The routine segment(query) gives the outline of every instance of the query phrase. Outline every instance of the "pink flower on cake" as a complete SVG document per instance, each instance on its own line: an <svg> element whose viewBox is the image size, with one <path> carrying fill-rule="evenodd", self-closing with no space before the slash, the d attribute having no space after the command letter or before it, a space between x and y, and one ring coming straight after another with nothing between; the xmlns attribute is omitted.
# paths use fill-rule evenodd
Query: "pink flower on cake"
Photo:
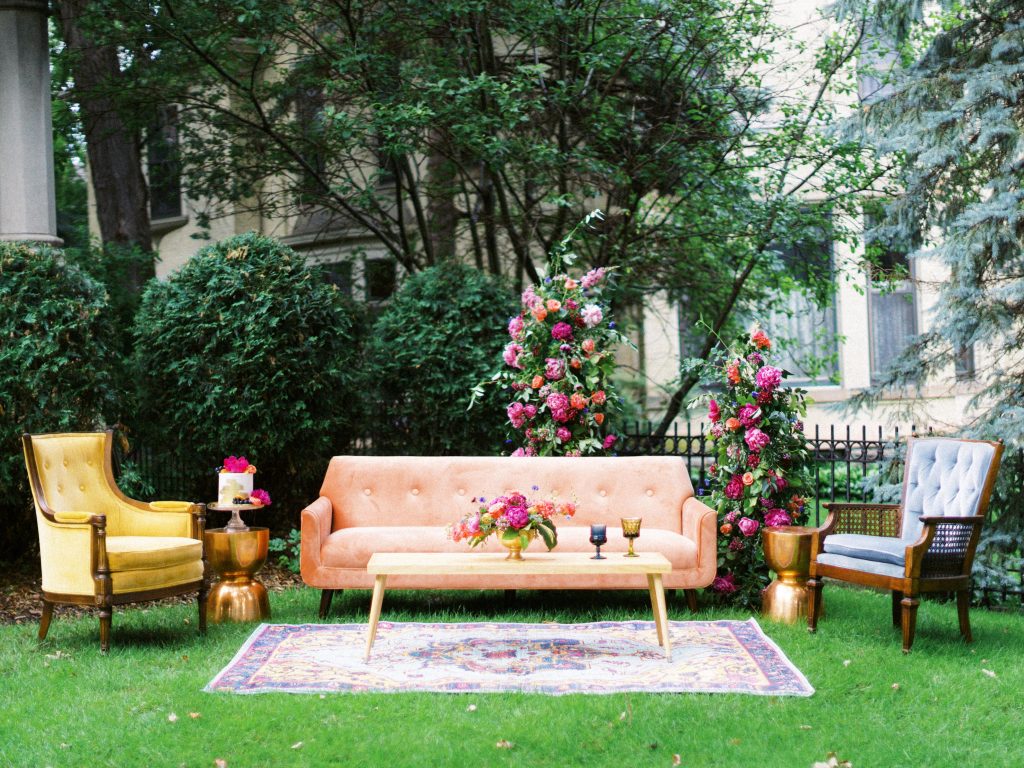
<svg viewBox="0 0 1024 768"><path fill-rule="evenodd" d="M750 450L755 452L759 452L770 443L770 437L758 428L750 428L745 435L745 441Z"/></svg>
<svg viewBox="0 0 1024 768"><path fill-rule="evenodd" d="M254 489L250 495L249 499L250 503L259 506L268 506L272 503L271 498L268 492L262 489Z"/></svg>
<svg viewBox="0 0 1024 768"><path fill-rule="evenodd" d="M250 464L244 456L240 457L230 456L224 460L221 472L236 473L244 473L249 471ZM254 466L251 473L255 473L255 468Z"/></svg>

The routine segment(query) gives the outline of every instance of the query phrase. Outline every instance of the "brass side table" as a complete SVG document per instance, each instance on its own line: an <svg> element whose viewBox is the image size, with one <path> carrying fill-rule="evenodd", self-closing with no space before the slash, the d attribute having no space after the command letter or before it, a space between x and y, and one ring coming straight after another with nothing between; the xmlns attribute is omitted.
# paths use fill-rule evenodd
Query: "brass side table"
<svg viewBox="0 0 1024 768"><path fill-rule="evenodd" d="M244 622L270 619L271 614L269 600L266 588L255 576L264 565L268 555L269 529L265 527L250 527L236 528L206 529L205 534L205 545L208 563L219 580L211 587L207 600L208 621L215 623L226 622ZM218 510L217 505L209 505L208 509ZM218 511L228 511L222 507Z"/></svg>
<svg viewBox="0 0 1024 768"><path fill-rule="evenodd" d="M762 615L776 621L792 624L807 615L809 597L806 583L809 577L810 551L813 532L812 528L797 526L781 526L764 529L762 535L765 558L769 568L777 574L777 578L762 592Z"/></svg>

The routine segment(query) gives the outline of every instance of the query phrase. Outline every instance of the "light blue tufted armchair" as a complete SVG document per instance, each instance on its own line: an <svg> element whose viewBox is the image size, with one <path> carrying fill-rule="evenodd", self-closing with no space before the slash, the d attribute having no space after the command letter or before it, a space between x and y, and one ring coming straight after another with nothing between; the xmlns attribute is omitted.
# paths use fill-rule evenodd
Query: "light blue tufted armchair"
<svg viewBox="0 0 1024 768"><path fill-rule="evenodd" d="M901 503L897 505L873 504L826 504L829 515L824 525L815 531L812 541L809 589L808 629L814 633L821 610L823 577L890 590L892 594L892 624L902 627L903 653L909 652L914 640L919 594L926 592L956 592L960 630L966 642L972 642L969 620L970 576L974 554L1003 451L1003 443L942 438L910 438L908 445Z"/></svg>

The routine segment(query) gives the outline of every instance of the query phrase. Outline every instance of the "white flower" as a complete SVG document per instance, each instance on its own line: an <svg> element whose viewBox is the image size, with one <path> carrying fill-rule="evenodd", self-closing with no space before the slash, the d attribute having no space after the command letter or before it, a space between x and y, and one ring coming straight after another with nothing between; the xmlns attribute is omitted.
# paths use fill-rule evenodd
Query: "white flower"
<svg viewBox="0 0 1024 768"><path fill-rule="evenodd" d="M581 315L587 327L592 328L599 324L603 318L603 314L599 306L592 304L588 304L583 307L581 311Z"/></svg>

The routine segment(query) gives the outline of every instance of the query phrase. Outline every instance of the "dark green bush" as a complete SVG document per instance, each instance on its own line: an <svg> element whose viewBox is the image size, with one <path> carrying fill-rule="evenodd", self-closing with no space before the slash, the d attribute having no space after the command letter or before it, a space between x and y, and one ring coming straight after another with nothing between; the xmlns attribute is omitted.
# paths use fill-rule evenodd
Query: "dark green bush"
<svg viewBox="0 0 1024 768"><path fill-rule="evenodd" d="M116 418L119 399L111 371L114 354L113 329L106 295L102 286L74 267L64 263L61 252L29 244L0 242L0 511L4 522L0 529L0 559L15 555L37 539L20 439L22 433L93 430Z"/></svg>
<svg viewBox="0 0 1024 768"><path fill-rule="evenodd" d="M500 365L502 348L508 341L507 324L516 307L516 296L498 280L468 266L445 262L409 277L375 323L368 346L365 373L370 377L365 389L373 402L366 408L371 417L366 431L372 436L374 453L386 454L455 455L494 454L501 450L505 435L505 404L494 387L488 388L486 399L467 412L471 389Z"/></svg>
<svg viewBox="0 0 1024 768"><path fill-rule="evenodd" d="M314 499L330 456L347 451L356 410L353 371L358 350L352 333L354 311L341 292L293 251L271 239L249 232L206 247L165 282L152 282L145 291L135 324L135 357L139 372L143 439L156 450L168 445L195 475L198 492L212 499L216 488L214 470L227 455L244 455L259 467L256 485L270 491L277 511L293 518L299 506Z"/></svg>

